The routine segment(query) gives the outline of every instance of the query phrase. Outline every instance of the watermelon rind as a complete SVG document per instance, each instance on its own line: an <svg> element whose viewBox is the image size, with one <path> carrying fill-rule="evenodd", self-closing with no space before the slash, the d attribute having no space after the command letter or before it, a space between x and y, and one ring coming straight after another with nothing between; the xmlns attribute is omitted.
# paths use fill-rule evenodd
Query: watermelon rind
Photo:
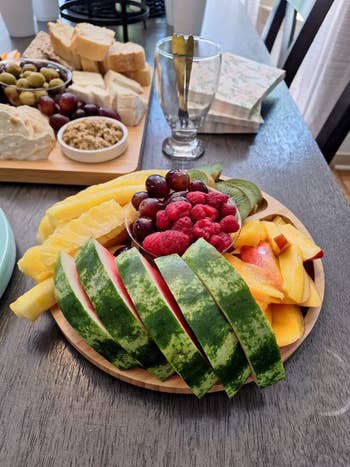
<svg viewBox="0 0 350 467"><path fill-rule="evenodd" d="M91 347L119 369L126 370L139 365L140 364L116 342L113 339L95 313L84 292L79 282L74 259L66 253L62 252L57 262L54 280L55 295L59 306L63 314L69 323L86 342Z"/></svg>
<svg viewBox="0 0 350 467"><path fill-rule="evenodd" d="M184 258L191 268L198 276L207 288L233 328L250 365L252 373L257 384L261 387L265 387L274 383L285 377L285 373L279 348L272 328L252 296L246 283L230 264L216 249L203 239L199 239L189 247L185 253Z"/></svg>
<svg viewBox="0 0 350 467"><path fill-rule="evenodd" d="M237 393L250 374L250 367L232 328L223 315L210 294L206 288L196 275L179 255L175 254L167 256L159 257L155 261L162 275L178 304L186 320L190 326L214 370L220 379L227 394L231 398Z"/></svg>
<svg viewBox="0 0 350 467"><path fill-rule="evenodd" d="M155 277L151 267L134 247L120 254L116 259L117 266L126 288L143 322L156 343L174 369L184 380L199 399L217 382L217 377L183 326L172 310L172 306L161 291L159 287L166 288L165 282L157 286Z"/></svg>
<svg viewBox="0 0 350 467"><path fill-rule="evenodd" d="M117 273L113 256L95 240L91 239L82 246L75 258L79 278L99 317L112 337L144 367L152 374L162 381L173 374L173 370L161 352L136 314L131 305L123 295L122 285L118 284L117 279L112 275Z"/></svg>

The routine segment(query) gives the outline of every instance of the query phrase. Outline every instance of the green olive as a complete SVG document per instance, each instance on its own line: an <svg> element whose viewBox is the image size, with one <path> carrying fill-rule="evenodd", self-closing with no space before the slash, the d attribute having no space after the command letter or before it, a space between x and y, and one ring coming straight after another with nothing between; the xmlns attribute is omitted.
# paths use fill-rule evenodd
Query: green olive
<svg viewBox="0 0 350 467"><path fill-rule="evenodd" d="M64 86L64 82L63 80L59 78L54 78L56 79L50 80L49 84L49 88L57 87L60 86Z"/></svg>
<svg viewBox="0 0 350 467"><path fill-rule="evenodd" d="M28 76L30 76L33 72L34 71L27 70L23 72L22 75L24 78L28 78Z"/></svg>
<svg viewBox="0 0 350 467"><path fill-rule="evenodd" d="M10 63L8 66L7 64L6 71L9 73L13 75L17 78L18 78L22 70L21 69L20 65L16 63Z"/></svg>
<svg viewBox="0 0 350 467"><path fill-rule="evenodd" d="M47 82L46 81L43 85L43 86L45 89L49 88L49 83Z"/></svg>
<svg viewBox="0 0 350 467"><path fill-rule="evenodd" d="M34 64L30 63L27 63L23 65L22 70L23 72L28 71L37 72L37 68Z"/></svg>
<svg viewBox="0 0 350 467"><path fill-rule="evenodd" d="M14 85L16 84L16 80L15 76L7 72L2 72L0 75L0 82L1 82L8 85Z"/></svg>
<svg viewBox="0 0 350 467"><path fill-rule="evenodd" d="M36 103L36 98L34 93L29 91L24 91L20 94L19 99L21 104L24 105L34 106Z"/></svg>
<svg viewBox="0 0 350 467"><path fill-rule="evenodd" d="M19 106L20 104L19 96L18 92L15 87L13 87L9 86L4 89L4 92L8 100L11 104L15 106Z"/></svg>
<svg viewBox="0 0 350 467"><path fill-rule="evenodd" d="M58 72L55 69L46 67L42 67L40 70L40 73L45 77L48 82L52 80L53 79L60 78L60 76Z"/></svg>
<svg viewBox="0 0 350 467"><path fill-rule="evenodd" d="M27 79L30 85L30 87L34 88L38 88L42 87L45 81L45 77L40 73L36 72L33 72Z"/></svg>
<svg viewBox="0 0 350 467"><path fill-rule="evenodd" d="M24 78L19 78L21 79L18 79L16 84L18 88L29 88L31 87L29 83L28 79Z"/></svg>
<svg viewBox="0 0 350 467"><path fill-rule="evenodd" d="M48 94L49 93L45 90L36 90L38 91L34 91L36 99L38 99L43 96L47 96Z"/></svg>

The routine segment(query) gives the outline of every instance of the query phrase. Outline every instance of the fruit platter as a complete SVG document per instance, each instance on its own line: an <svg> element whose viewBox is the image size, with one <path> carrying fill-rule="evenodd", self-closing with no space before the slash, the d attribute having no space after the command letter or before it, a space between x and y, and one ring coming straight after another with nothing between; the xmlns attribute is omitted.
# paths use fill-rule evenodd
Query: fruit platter
<svg viewBox="0 0 350 467"><path fill-rule="evenodd" d="M224 177L219 164L186 170L146 170L134 172L98 185L93 185L49 207L38 227L38 245L31 247L18 262L19 269L37 284L9 306L18 317L33 321L48 309L69 342L94 365L114 377L131 384L156 391L194 395L201 399L206 393L222 391L230 398L236 395L244 384L253 381L262 389L287 377L284 363L306 339L316 322L321 309L324 294L323 251L313 240L306 229L290 210L249 180Z"/></svg>
<svg viewBox="0 0 350 467"><path fill-rule="evenodd" d="M48 24L49 34L41 30L21 57L18 53L0 63L0 180L36 183L50 183L90 185L108 180L116 176L136 170L140 154L151 87L152 69L146 62L144 48L138 44L130 42L124 44L115 40L115 32L107 28L81 23L74 27L58 22ZM84 128L75 138L67 138L73 127ZM13 151L15 139L18 147ZM57 138L60 133L64 138Z"/></svg>

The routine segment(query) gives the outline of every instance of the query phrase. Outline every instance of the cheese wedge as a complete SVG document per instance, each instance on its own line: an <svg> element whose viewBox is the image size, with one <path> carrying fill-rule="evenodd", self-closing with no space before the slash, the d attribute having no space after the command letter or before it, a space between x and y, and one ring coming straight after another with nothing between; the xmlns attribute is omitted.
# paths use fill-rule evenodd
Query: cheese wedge
<svg viewBox="0 0 350 467"><path fill-rule="evenodd" d="M137 93L138 94L142 94L143 90L142 86L136 81L129 78L128 78L120 73L116 72L112 70L110 70L105 74L104 79L105 87L108 88L111 83L115 83L125 87Z"/></svg>
<svg viewBox="0 0 350 467"><path fill-rule="evenodd" d="M145 113L147 108L146 103L140 96L140 95L129 89L114 82L110 82L107 89L110 94L111 98L110 102L111 106L120 116L123 123L127 126L136 126L140 121Z"/></svg>
<svg viewBox="0 0 350 467"><path fill-rule="evenodd" d="M98 62L103 60L110 47L114 42L115 32L106 28L97 26L87 23L80 23L75 26L72 39L71 46L73 52L92 61Z"/></svg>
<svg viewBox="0 0 350 467"><path fill-rule="evenodd" d="M73 71L73 77L72 75L73 84L76 85L83 87L88 87L93 86L105 89L105 84L103 79L100 73L96 72L78 71Z"/></svg>
<svg viewBox="0 0 350 467"><path fill-rule="evenodd" d="M68 89L68 91L75 95L79 99L89 104L93 104L97 105L101 107L109 107L111 98L110 93L106 90L96 86L80 86L73 83Z"/></svg>

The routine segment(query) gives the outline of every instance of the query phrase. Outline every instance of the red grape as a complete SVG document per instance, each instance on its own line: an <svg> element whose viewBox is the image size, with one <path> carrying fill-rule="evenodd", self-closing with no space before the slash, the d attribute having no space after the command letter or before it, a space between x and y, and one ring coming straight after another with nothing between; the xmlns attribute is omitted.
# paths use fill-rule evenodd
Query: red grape
<svg viewBox="0 0 350 467"><path fill-rule="evenodd" d="M208 193L208 188L204 182L200 180L194 180L190 182L189 187L189 191L200 191L206 193Z"/></svg>
<svg viewBox="0 0 350 467"><path fill-rule="evenodd" d="M56 111L56 106L55 102L51 97L47 96L41 96L37 101L37 105L39 110L45 115L49 117L55 113Z"/></svg>
<svg viewBox="0 0 350 467"><path fill-rule="evenodd" d="M171 198L167 201L167 205L168 204L179 201L183 201L188 202L187 198L185 196L177 195L179 196L175 196Z"/></svg>
<svg viewBox="0 0 350 467"><path fill-rule="evenodd" d="M72 113L76 110L77 106L77 100L76 96L71 93L67 92L62 94L58 100L58 103L60 107L61 112L64 114L68 115Z"/></svg>
<svg viewBox="0 0 350 467"><path fill-rule="evenodd" d="M185 171L178 169L174 169L169 171L166 175L166 180L170 188L174 190L175 191L182 191L188 189L190 181L190 179L189 175Z"/></svg>
<svg viewBox="0 0 350 467"><path fill-rule="evenodd" d="M170 191L169 185L167 183L165 178L159 175L155 174L151 175L147 178L145 183L147 191L151 197L152 196L159 198L163 198L168 196Z"/></svg>
<svg viewBox="0 0 350 467"><path fill-rule="evenodd" d="M71 116L71 118L72 120L85 117L86 115L85 111L81 108L78 108Z"/></svg>
<svg viewBox="0 0 350 467"><path fill-rule="evenodd" d="M77 101L77 109L83 108L86 104L85 102L79 99Z"/></svg>
<svg viewBox="0 0 350 467"><path fill-rule="evenodd" d="M163 208L163 205L158 199L154 198L147 198L140 202L139 209L140 216L149 217L155 220L156 214L159 210Z"/></svg>
<svg viewBox="0 0 350 467"><path fill-rule="evenodd" d="M143 241L145 237L154 232L154 226L153 221L151 218L147 217L139 217L135 222L133 226L133 233L136 239L141 242Z"/></svg>
<svg viewBox="0 0 350 467"><path fill-rule="evenodd" d="M136 192L133 196L131 202L135 209L138 210L140 204L144 199L149 198L149 194L148 193L144 191L139 191L141 192Z"/></svg>
<svg viewBox="0 0 350 467"><path fill-rule="evenodd" d="M102 116L107 117L118 120L120 121L120 117L118 113L116 113L113 109L105 107L101 107L99 110L99 115Z"/></svg>
<svg viewBox="0 0 350 467"><path fill-rule="evenodd" d="M57 113L50 117L49 122L51 126L54 130L56 132L64 125L70 121L68 117L61 114L57 114Z"/></svg>
<svg viewBox="0 0 350 467"><path fill-rule="evenodd" d="M86 104L83 108L87 116L95 116L99 114L99 109L97 105L93 104Z"/></svg>

